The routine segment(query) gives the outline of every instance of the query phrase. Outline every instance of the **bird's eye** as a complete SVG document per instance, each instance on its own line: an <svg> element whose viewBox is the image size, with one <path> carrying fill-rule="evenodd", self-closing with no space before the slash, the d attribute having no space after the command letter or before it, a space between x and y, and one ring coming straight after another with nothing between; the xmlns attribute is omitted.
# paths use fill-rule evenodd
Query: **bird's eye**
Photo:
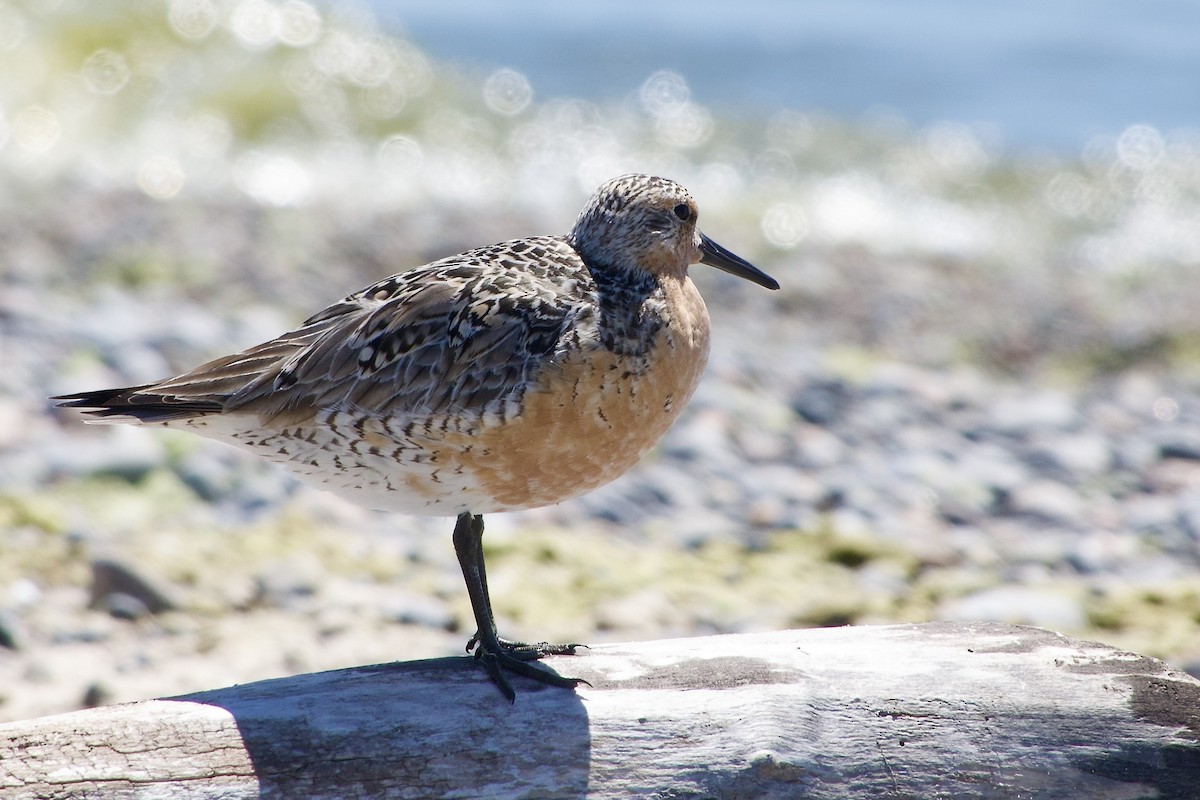
<svg viewBox="0 0 1200 800"><path fill-rule="evenodd" d="M676 217L682 221L687 221L691 215L691 208L686 204L682 203L675 206L673 210Z"/></svg>

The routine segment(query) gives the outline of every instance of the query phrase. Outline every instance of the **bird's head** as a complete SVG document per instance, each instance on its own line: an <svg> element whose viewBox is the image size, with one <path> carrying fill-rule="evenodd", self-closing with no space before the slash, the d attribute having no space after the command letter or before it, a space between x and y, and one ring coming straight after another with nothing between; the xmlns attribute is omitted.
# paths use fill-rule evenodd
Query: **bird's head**
<svg viewBox="0 0 1200 800"><path fill-rule="evenodd" d="M582 210L567 239L586 263L645 271L660 275L684 276L689 264L705 263L770 289L779 289L779 284L774 279L701 233L697 227L697 205L687 190L672 180L641 174L628 174L610 180L599 187Z"/></svg>

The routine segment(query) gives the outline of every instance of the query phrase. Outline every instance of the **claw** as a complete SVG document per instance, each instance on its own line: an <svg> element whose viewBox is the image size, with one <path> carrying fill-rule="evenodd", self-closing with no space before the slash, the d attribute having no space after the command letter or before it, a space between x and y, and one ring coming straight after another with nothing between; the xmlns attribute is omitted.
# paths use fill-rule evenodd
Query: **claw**
<svg viewBox="0 0 1200 800"><path fill-rule="evenodd" d="M477 626L476 631L467 642L466 651L484 666L493 682L510 702L515 702L515 692L503 671L513 672L552 686L572 689L581 684L590 685L587 681L575 678L568 678L535 666L531 663L550 655L574 655L576 648L584 646L576 643L556 645L543 642L535 644L505 640L497 636L487 587L482 548L483 517L465 512L459 516L454 533L454 546L466 583Z"/></svg>
<svg viewBox="0 0 1200 800"><path fill-rule="evenodd" d="M474 658L482 664L493 682L510 702L515 702L515 691L502 670L507 670L548 685L564 688L574 688L581 684L591 686L589 682L583 679L566 677L536 666L531 663L547 655L574 655L576 647L587 647L580 644L551 645L546 643L533 645L496 638L499 647L495 650L487 648L476 633L468 642L467 651L473 653Z"/></svg>

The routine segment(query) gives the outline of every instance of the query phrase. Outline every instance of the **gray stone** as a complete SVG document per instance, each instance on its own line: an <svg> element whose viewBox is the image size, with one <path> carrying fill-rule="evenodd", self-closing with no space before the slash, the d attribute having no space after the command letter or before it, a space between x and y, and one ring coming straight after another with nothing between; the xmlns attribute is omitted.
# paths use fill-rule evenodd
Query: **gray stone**
<svg viewBox="0 0 1200 800"><path fill-rule="evenodd" d="M1064 430L1073 427L1080 419L1075 403L1070 396L1062 392L1051 390L1035 390L1009 394L994 402L988 411L986 427L1012 436L1024 436L1039 430Z"/></svg>
<svg viewBox="0 0 1200 800"><path fill-rule="evenodd" d="M659 449L664 456L684 461L696 461L702 463L715 460L724 460L732 447L727 432L726 417L720 412L710 410L685 416L664 439Z"/></svg>
<svg viewBox="0 0 1200 800"><path fill-rule="evenodd" d="M150 608L142 599L136 596L122 592L110 592L102 597L92 605L93 609L104 611L114 618L130 621L135 621L151 615Z"/></svg>
<svg viewBox="0 0 1200 800"><path fill-rule="evenodd" d="M306 552L295 552L288 556L275 559L258 571L254 577L256 606L272 608L294 608L303 600L316 594L323 578L323 568L316 556Z"/></svg>
<svg viewBox="0 0 1200 800"><path fill-rule="evenodd" d="M838 379L818 379L805 384L792 400L792 410L806 422L821 426L829 426L841 420L847 412L853 401L851 391L845 382Z"/></svg>
<svg viewBox="0 0 1200 800"><path fill-rule="evenodd" d="M1138 472L1148 469L1160 458L1160 449L1156 444L1140 433L1136 434L1123 436L1113 443L1112 447L1114 466L1119 469Z"/></svg>
<svg viewBox="0 0 1200 800"><path fill-rule="evenodd" d="M1111 468L1113 460L1111 450L1105 436L1094 432L1083 432L1049 437L1036 444L1035 449L1062 473L1068 475L1075 481L1085 480L1104 473Z"/></svg>
<svg viewBox="0 0 1200 800"><path fill-rule="evenodd" d="M25 628L16 614L6 610L0 612L0 648L5 648L11 650L17 650L22 649L26 638Z"/></svg>
<svg viewBox="0 0 1200 800"><path fill-rule="evenodd" d="M1028 482L1031 478L1030 470L1011 451L991 442L962 448L955 461L955 468L963 477L965 483L982 485L996 492L1011 492Z"/></svg>
<svg viewBox="0 0 1200 800"><path fill-rule="evenodd" d="M52 474L85 476L98 475L117 477L134 483L166 464L167 454L161 438L146 431L124 426L115 426L108 429L105 436L99 437L88 436L58 439L42 454Z"/></svg>
<svg viewBox="0 0 1200 800"><path fill-rule="evenodd" d="M1071 597L1053 590L1020 586L1001 586L984 590L944 603L938 611L938 619L956 621L991 621L1033 625L1054 630L1074 630L1084 625L1085 616L1079 602Z"/></svg>
<svg viewBox="0 0 1200 800"><path fill-rule="evenodd" d="M1095 531L1082 537L1070 547L1067 559L1074 568L1085 574L1102 574L1119 572L1124 565L1136 557L1142 545L1137 538L1109 531Z"/></svg>
<svg viewBox="0 0 1200 800"><path fill-rule="evenodd" d="M92 578L89 590L89 607L108 611L116 616L122 616L125 611L133 610L135 601L143 610L136 616L161 613L178 607L166 589L159 587L128 564L111 559L95 559L91 565ZM118 609L120 613L114 613L113 608Z"/></svg>
<svg viewBox="0 0 1200 800"><path fill-rule="evenodd" d="M1014 513L1036 517L1048 522L1063 524L1077 524L1082 521L1085 505L1083 498L1070 488L1058 482L1047 480L1039 480L1020 487L1013 491L1009 499L1008 508Z"/></svg>
<svg viewBox="0 0 1200 800"><path fill-rule="evenodd" d="M1200 459L1200 429L1191 426L1179 425L1169 425L1161 428L1154 432L1154 438L1158 445L1160 458L1175 458L1195 461Z"/></svg>
<svg viewBox="0 0 1200 800"><path fill-rule="evenodd" d="M840 463L846 458L847 447L838 436L820 427L809 425L797 426L794 434L797 464L803 468L814 469L827 468Z"/></svg>
<svg viewBox="0 0 1200 800"><path fill-rule="evenodd" d="M390 594L384 612L385 618L397 623L416 625L439 630L454 631L456 624L456 618L445 601L429 594L393 590Z"/></svg>

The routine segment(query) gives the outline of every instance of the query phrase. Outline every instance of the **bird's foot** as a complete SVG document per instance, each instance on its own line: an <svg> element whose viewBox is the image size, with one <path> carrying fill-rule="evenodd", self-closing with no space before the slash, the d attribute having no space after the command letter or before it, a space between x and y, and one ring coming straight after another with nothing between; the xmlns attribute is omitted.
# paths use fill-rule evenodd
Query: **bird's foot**
<svg viewBox="0 0 1200 800"><path fill-rule="evenodd" d="M582 647L587 649L587 645L579 643L557 644L551 644L546 642L530 643L509 640L497 637L496 641L500 647L513 657L525 661L537 660L543 657L553 655L576 655L576 649ZM466 652L474 652L481 641L477 632L469 640L466 646Z"/></svg>
<svg viewBox="0 0 1200 800"><path fill-rule="evenodd" d="M592 685L583 679L565 677L538 667L530 663L548 655L574 655L577 647L587 647L578 643L567 644L529 643L510 641L493 636L493 646L477 633L468 641L466 651L474 654L476 660L484 666L493 682L510 702L515 702L515 692L503 671L506 670L552 686L572 689L581 684Z"/></svg>

